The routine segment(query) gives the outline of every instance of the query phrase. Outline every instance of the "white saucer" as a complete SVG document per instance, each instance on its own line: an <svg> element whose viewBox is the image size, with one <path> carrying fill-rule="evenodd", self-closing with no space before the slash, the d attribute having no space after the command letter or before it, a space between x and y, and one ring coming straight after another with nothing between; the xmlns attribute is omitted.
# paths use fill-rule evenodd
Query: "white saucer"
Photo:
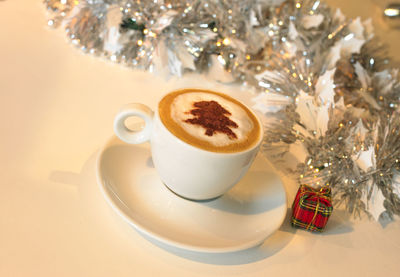
<svg viewBox="0 0 400 277"><path fill-rule="evenodd" d="M174 194L160 181L152 163L149 144L135 145L129 145L122 142L113 136L99 154L97 164L97 177L105 198L115 211L139 231L157 240L172 246L194 251L219 253L236 251L245 249L258 245L279 228L285 217L287 208L285 191L281 181L277 175L268 171L268 162L259 154L251 168L244 178L227 193L218 199L205 202L197 202L184 199Z"/></svg>

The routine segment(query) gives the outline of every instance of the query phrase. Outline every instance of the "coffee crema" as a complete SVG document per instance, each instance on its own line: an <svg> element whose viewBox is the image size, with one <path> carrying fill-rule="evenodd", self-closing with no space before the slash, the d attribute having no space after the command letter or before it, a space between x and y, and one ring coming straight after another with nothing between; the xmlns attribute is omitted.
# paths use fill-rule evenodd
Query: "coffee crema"
<svg viewBox="0 0 400 277"><path fill-rule="evenodd" d="M208 151L228 153L240 152L251 148L259 141L261 134L261 127L257 118L248 108L238 101L231 97L221 93L200 89L183 89L171 93L167 95L160 101L158 110L161 121L168 130L177 137L187 143L194 146Z"/></svg>

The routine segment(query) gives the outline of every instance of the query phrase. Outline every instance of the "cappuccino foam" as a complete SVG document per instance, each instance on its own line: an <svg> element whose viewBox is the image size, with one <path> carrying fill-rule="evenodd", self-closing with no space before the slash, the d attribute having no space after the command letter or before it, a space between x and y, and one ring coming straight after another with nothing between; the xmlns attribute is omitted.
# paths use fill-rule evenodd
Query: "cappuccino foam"
<svg viewBox="0 0 400 277"><path fill-rule="evenodd" d="M159 111L160 117L165 126L175 135L187 143L206 150L220 152L237 152L245 150L252 147L259 140L260 134L260 127L258 121L250 110L238 101L228 96L219 93L203 90L189 89L174 92L164 97L160 102Z"/></svg>

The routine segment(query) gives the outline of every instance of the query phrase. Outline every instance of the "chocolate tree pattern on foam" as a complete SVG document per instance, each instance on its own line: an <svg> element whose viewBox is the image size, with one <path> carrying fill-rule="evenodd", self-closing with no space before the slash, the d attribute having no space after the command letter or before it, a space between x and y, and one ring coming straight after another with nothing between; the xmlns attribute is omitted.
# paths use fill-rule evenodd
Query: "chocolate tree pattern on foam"
<svg viewBox="0 0 400 277"><path fill-rule="evenodd" d="M194 108L189 113L195 117L183 121L194 125L199 125L205 128L206 130L205 134L208 136L212 136L214 133L219 132L226 134L230 139L237 139L237 135L229 128L238 128L237 123L229 119L226 115L232 115L229 111L223 108L218 102L214 101L200 101L193 104Z"/></svg>

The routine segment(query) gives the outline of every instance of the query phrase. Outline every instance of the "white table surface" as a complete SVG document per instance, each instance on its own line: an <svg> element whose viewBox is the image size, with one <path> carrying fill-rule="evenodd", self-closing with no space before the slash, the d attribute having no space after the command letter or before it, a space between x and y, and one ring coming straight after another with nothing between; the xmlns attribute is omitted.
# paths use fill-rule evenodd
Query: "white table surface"
<svg viewBox="0 0 400 277"><path fill-rule="evenodd" d="M8 0L0 2L0 266L0 276L232 276L400 276L400 222L396 221L385 226L366 220L353 220L344 212L335 210L323 235L290 228L288 217L282 227L259 247L239 252L226 254L204 254L175 249L146 239L117 216L104 200L95 179L95 164L97 152L112 134L112 123L115 113L122 104L134 101L154 106L159 95L168 90L184 85L220 87L199 77L167 80L147 73L137 72L103 60L83 54L68 43L62 30L53 30L46 26L47 18L42 1L23 1ZM361 0L329 0L332 5L341 7L344 13L350 17L362 16L365 20L373 10L375 4ZM377 19L377 32L390 46L390 54L399 59L400 31L389 30ZM290 208L297 186L291 180L284 178Z"/></svg>

